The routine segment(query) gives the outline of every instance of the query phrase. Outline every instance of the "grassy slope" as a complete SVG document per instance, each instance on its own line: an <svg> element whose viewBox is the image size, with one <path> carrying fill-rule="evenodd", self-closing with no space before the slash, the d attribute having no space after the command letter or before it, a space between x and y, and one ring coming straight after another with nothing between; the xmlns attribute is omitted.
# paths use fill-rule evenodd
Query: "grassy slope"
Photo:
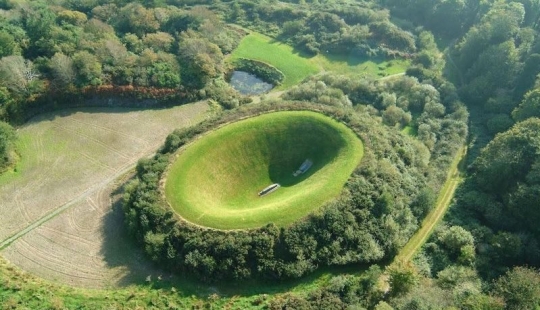
<svg viewBox="0 0 540 310"><path fill-rule="evenodd" d="M339 194L348 177L360 160L363 153L362 144L352 131L345 126L322 115L312 112L276 112L234 123L211 133L187 147L172 166L167 178L165 189L166 195L179 214L189 221L200 225L223 229L234 229L258 227L272 221L280 226L288 224L305 215L326 201ZM304 175L294 178L291 174L306 158L314 160L314 166ZM275 192L263 197L257 197L258 191L273 183L279 183L283 186Z"/></svg>
<svg viewBox="0 0 540 310"><path fill-rule="evenodd" d="M280 70L285 74L285 79L282 85L277 89L285 89L297 84L305 78L316 73L323 71L330 71L340 74L353 75L361 75L374 78L382 76L390 75L404 72L409 65L408 61L399 59L389 60L360 58L353 55L343 55L321 54L311 57L297 51L292 47L277 41L276 40L256 32L251 32L251 34L245 37L237 48L231 55L230 60L241 58L247 58L254 59L266 62L274 66Z"/></svg>

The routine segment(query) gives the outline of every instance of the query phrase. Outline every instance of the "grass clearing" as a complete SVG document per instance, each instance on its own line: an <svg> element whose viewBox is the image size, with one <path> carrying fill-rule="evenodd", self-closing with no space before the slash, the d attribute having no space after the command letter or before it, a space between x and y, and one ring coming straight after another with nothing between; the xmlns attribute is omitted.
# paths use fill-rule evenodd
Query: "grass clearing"
<svg viewBox="0 0 540 310"><path fill-rule="evenodd" d="M190 222L204 226L221 229L239 229L259 227L271 222L283 227L304 216L339 194L348 178L363 156L363 145L353 132L344 125L318 113L306 111L293 112L275 112L251 118L233 123L207 134L181 151L177 159L171 166L166 176L165 191L168 200L179 215ZM308 158L313 161L313 165L305 174L295 177L291 174ZM260 190L273 183L278 183L282 186L274 192L263 197L257 195Z"/></svg>
<svg viewBox="0 0 540 310"><path fill-rule="evenodd" d="M354 56L356 55L336 55L324 53L311 58L311 62L315 63L325 71L336 72L334 73L349 75L359 75L370 78L378 78L388 76L405 72L410 64L409 60L399 59L369 58Z"/></svg>
<svg viewBox="0 0 540 310"><path fill-rule="evenodd" d="M293 48L285 44L276 41L268 37L258 33L252 32L243 39L238 47L232 53L230 59L232 61L239 58L245 58L257 60L265 62L279 69L286 77L277 89L285 89L297 84L307 77L319 72L319 68L304 57L295 52Z"/></svg>
<svg viewBox="0 0 540 310"><path fill-rule="evenodd" d="M358 75L371 78L378 78L406 72L405 71L410 64L409 60L399 59L367 58L351 55L338 55L323 53L316 56L311 56L298 51L292 47L277 40L256 32L252 32L241 41L239 46L233 52L230 57L230 61L240 58L245 58L257 60L265 62L277 68L284 73L285 79L282 84L276 90L281 90L286 89L299 83L307 77L317 73L325 71L348 75Z"/></svg>

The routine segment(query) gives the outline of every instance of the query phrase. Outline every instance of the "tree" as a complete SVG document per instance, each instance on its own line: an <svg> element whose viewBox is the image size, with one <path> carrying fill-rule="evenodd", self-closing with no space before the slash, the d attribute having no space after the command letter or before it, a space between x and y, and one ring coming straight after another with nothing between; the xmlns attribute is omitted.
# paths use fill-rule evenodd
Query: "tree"
<svg viewBox="0 0 540 310"><path fill-rule="evenodd" d="M440 287L445 288L453 288L457 286L466 282L473 284L480 293L481 289L481 282L476 270L468 267L458 266L449 266L441 271L437 273L437 282Z"/></svg>
<svg viewBox="0 0 540 310"><path fill-rule="evenodd" d="M158 87L173 88L180 86L180 74L179 70L170 64L166 62L156 62L150 69L151 80L153 85Z"/></svg>
<svg viewBox="0 0 540 310"><path fill-rule="evenodd" d="M218 46L205 39L190 37L188 33L179 44L179 55L182 65L187 69L182 71L185 76L183 80L190 83L196 87L200 87L208 82L209 79L214 78L221 74L224 70L223 65L223 55Z"/></svg>
<svg viewBox="0 0 540 310"><path fill-rule="evenodd" d="M6 168L6 166L10 164L12 160L13 143L16 137L14 129L8 124L4 122L0 121L0 173Z"/></svg>
<svg viewBox="0 0 540 310"><path fill-rule="evenodd" d="M452 254L456 255L460 253L462 248L466 246L474 246L474 238L470 232L459 226L453 226L448 229L442 232L443 233L439 236L439 240Z"/></svg>
<svg viewBox="0 0 540 310"><path fill-rule="evenodd" d="M4 86L17 96L28 96L33 93L37 86L39 74L33 67L33 63L30 61L25 59L21 56L8 56L0 59L0 85Z"/></svg>
<svg viewBox="0 0 540 310"><path fill-rule="evenodd" d="M400 108L394 105L392 105L385 109L385 110L382 115L383 123L384 123L390 126L395 126L396 124L405 125L410 122L412 118L410 114L411 113L407 113Z"/></svg>
<svg viewBox="0 0 540 310"><path fill-rule="evenodd" d="M515 36L519 31L519 27L523 20L525 13L521 4L513 2L509 3L501 2L497 2L483 18L479 24L471 28L464 37L463 41L457 46L459 55L457 64L461 71L465 72L472 68L482 54L484 58L500 58L500 54L491 56L486 51L491 48L491 52L498 53L499 48L495 47L504 42L512 41ZM492 72L499 75L500 78L507 78L496 69L500 65L505 65L505 62L489 61L483 62L490 62L494 67L489 68L487 64L481 66L477 65L474 69L477 73L469 73L469 79L480 76L484 72ZM501 46L503 49L508 47Z"/></svg>
<svg viewBox="0 0 540 310"><path fill-rule="evenodd" d="M492 247L491 255L490 255L492 259L502 265L509 266L521 263L523 262L523 243L520 237L516 234L504 231L501 231L494 235L489 242Z"/></svg>
<svg viewBox="0 0 540 310"><path fill-rule="evenodd" d="M94 55L86 51L81 51L73 55L73 62L74 66L77 71L78 82L80 86L95 85L99 85L103 82L101 80L102 70L102 66L98 58Z"/></svg>
<svg viewBox="0 0 540 310"><path fill-rule="evenodd" d="M494 134L508 130L514 123L513 121L508 114L497 114L488 120L486 124L488 129L490 133Z"/></svg>
<svg viewBox="0 0 540 310"><path fill-rule="evenodd" d="M540 88L537 88L528 92L524 97L521 103L516 107L512 113L512 117L517 121L521 121L531 117L540 117Z"/></svg>
<svg viewBox="0 0 540 310"><path fill-rule="evenodd" d="M394 308L392 307L387 303L383 301L380 301L375 307L374 309L377 310L393 310Z"/></svg>
<svg viewBox="0 0 540 310"><path fill-rule="evenodd" d="M165 251L164 248L166 234L154 233L149 230L144 237L145 249L146 253L150 256L152 260L158 262L162 257Z"/></svg>
<svg viewBox="0 0 540 310"><path fill-rule="evenodd" d="M427 187L421 190L415 199L411 206L411 210L417 218L421 218L426 215L429 210L433 208L434 205L437 198L436 194L434 192L431 188Z"/></svg>
<svg viewBox="0 0 540 310"><path fill-rule="evenodd" d="M86 14L83 13L78 11L64 10L65 11L60 11L57 18L60 22L61 23L66 23L75 25L79 26L82 25L87 22L88 18L87 18Z"/></svg>
<svg viewBox="0 0 540 310"><path fill-rule="evenodd" d="M65 55L61 53L57 53L50 59L50 67L53 73L54 80L59 86L64 87L69 85L74 84L76 77L76 73L74 69L74 62L70 57Z"/></svg>
<svg viewBox="0 0 540 310"><path fill-rule="evenodd" d="M117 23L118 27L120 31L125 33L130 32L134 33L141 37L145 34L154 32L158 30L160 25L156 19L154 13L152 9L147 9L139 3L132 3L127 5L120 9L119 16Z"/></svg>
<svg viewBox="0 0 540 310"><path fill-rule="evenodd" d="M433 14L428 17L430 27L436 32L448 37L455 37L462 33L463 24L465 23L464 12L466 9L466 0L448 0L444 1L440 1L436 6L435 4Z"/></svg>
<svg viewBox="0 0 540 310"><path fill-rule="evenodd" d="M485 191L501 195L505 193L520 180L524 178L527 174L538 155L538 132L540 132L540 119L531 118L527 120L517 124L509 130L496 136L481 152L480 156L476 160L473 166L475 170L474 179L477 184Z"/></svg>
<svg viewBox="0 0 540 310"><path fill-rule="evenodd" d="M540 308L540 274L538 270L524 267L516 267L509 271L495 282L493 293L498 296L502 297L506 303L506 309L513 310L532 310Z"/></svg>
<svg viewBox="0 0 540 310"><path fill-rule="evenodd" d="M482 52L472 66L466 72L465 76L469 83L465 88L468 98L476 103L482 103L490 97L496 89L508 87L512 85L519 68L519 54L512 39L499 44L490 46Z"/></svg>
<svg viewBox="0 0 540 310"><path fill-rule="evenodd" d="M13 55L16 51L18 47L18 46L13 36L8 33L5 31L0 31L0 58L7 56Z"/></svg>
<svg viewBox="0 0 540 310"><path fill-rule="evenodd" d="M530 89L534 86L536 78L540 73L540 54L534 53L528 56L516 81L516 86L514 92L515 98L520 98Z"/></svg>
<svg viewBox="0 0 540 310"><path fill-rule="evenodd" d="M145 46L152 49L157 52L157 51L161 51L168 52L171 48L174 42L174 38L169 34L165 32L157 32L155 33L146 34L143 38L142 41Z"/></svg>
<svg viewBox="0 0 540 310"><path fill-rule="evenodd" d="M390 290L393 295L398 295L405 294L414 288L418 283L420 279L418 272L414 266L411 262L398 261L390 265L387 270L389 277Z"/></svg>
<svg viewBox="0 0 540 310"><path fill-rule="evenodd" d="M468 310L505 310L505 305L503 298L482 294L474 294L465 298L461 303L461 309Z"/></svg>

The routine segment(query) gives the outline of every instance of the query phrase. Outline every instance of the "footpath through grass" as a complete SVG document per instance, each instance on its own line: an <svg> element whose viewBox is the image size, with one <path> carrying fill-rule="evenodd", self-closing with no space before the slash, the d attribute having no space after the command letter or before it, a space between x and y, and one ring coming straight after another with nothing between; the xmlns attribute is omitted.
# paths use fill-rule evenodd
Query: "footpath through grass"
<svg viewBox="0 0 540 310"><path fill-rule="evenodd" d="M447 179L439 195L435 206L425 218L422 223L421 227L403 248L394 259L394 261L410 261L427 240L448 209L450 205L456 189L462 179L460 172L460 165L466 154L466 147L462 147L458 152L449 170Z"/></svg>
<svg viewBox="0 0 540 310"><path fill-rule="evenodd" d="M354 132L343 124L321 114L308 111L291 111L289 112L275 112L236 122L207 134L184 149L168 172L165 187L166 196L173 207L184 219L199 225L221 229L239 229L260 227L272 222L279 226L287 225L306 215L340 193L349 176L358 164L363 154L363 145ZM306 173L296 177L292 175L306 159L310 159L314 164ZM278 183L282 186L274 192L262 197L258 197L258 192L272 183Z"/></svg>

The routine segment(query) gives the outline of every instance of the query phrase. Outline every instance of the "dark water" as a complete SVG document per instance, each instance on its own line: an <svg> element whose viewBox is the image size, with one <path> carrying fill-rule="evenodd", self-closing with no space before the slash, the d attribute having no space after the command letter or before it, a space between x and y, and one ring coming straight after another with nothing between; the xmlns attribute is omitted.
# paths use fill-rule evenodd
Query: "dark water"
<svg viewBox="0 0 540 310"><path fill-rule="evenodd" d="M230 83L232 87L242 94L247 95L255 95L265 93L272 89L274 86L271 84L265 82L256 76L252 74L242 71L234 71L230 79Z"/></svg>

